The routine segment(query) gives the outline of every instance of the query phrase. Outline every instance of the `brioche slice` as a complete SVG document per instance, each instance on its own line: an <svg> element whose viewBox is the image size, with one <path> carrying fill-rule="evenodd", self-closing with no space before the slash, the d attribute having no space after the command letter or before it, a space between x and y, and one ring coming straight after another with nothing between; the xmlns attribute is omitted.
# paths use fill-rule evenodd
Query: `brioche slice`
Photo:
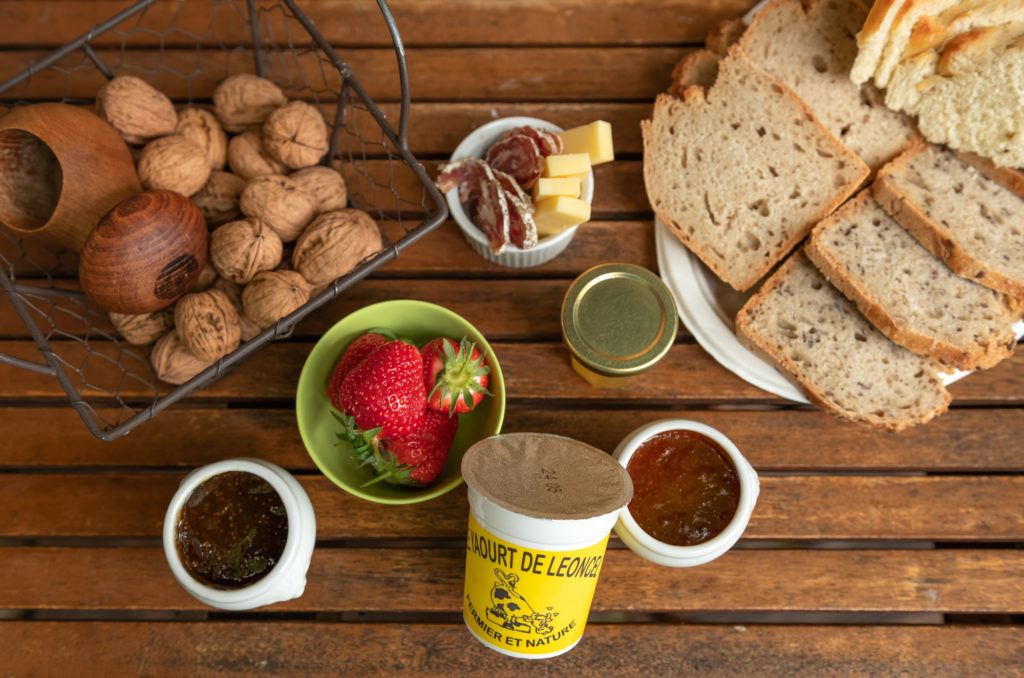
<svg viewBox="0 0 1024 678"><path fill-rule="evenodd" d="M858 54L852 67L850 76L854 83L861 84L866 82L873 77L887 43L891 28L905 0L875 0L860 31L856 35Z"/></svg>
<svg viewBox="0 0 1024 678"><path fill-rule="evenodd" d="M711 88L687 87L681 100L666 94L657 96L651 119L641 122L644 150L643 171L647 195L655 213L689 249L702 259L718 276L740 292L752 286L805 237L813 225L830 213L860 186L870 172L863 162L829 133L791 90L750 62L735 44L719 65L718 77Z"/></svg>
<svg viewBox="0 0 1024 678"><path fill-rule="evenodd" d="M802 252L798 250L764 284L760 291L741 308L735 320L740 341L778 366L785 375L795 382L813 403L844 418L895 431L928 421L948 408L951 397L941 380L939 363L894 344L880 332L834 287L821 274Z"/></svg>
<svg viewBox="0 0 1024 678"><path fill-rule="evenodd" d="M945 261L953 271L984 286L1024 299L1024 199L986 177L943 146L920 143L881 169L871 189L877 201L929 251Z"/></svg>
<svg viewBox="0 0 1024 678"><path fill-rule="evenodd" d="M846 203L835 213L815 227L805 249L808 256L829 281L854 303L867 319L893 341L916 353L929 356L951 367L967 371L988 368L1012 354L1017 341L1012 326L1015 320L1001 294L955 274L945 263L930 253L884 211L866 189Z"/></svg>
<svg viewBox="0 0 1024 678"><path fill-rule="evenodd" d="M860 6L847 0L809 0L802 5L798 0L773 0L758 11L752 23L740 40L740 45L752 61L777 77L797 94L819 118L827 129L874 170L906 149L917 136L916 127L909 117L884 105L881 93L870 84L856 85L848 77L858 49L853 34L863 23L867 12Z"/></svg>

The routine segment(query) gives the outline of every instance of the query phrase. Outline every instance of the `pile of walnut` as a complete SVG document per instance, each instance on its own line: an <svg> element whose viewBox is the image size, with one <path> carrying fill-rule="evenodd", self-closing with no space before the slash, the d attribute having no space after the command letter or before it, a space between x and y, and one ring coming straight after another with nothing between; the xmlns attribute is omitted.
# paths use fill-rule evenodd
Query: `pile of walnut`
<svg viewBox="0 0 1024 678"><path fill-rule="evenodd" d="M318 109L304 101L289 101L277 84L252 74L227 77L213 92L214 112L199 108L176 109L169 98L140 78L122 75L108 82L97 96L97 111L130 144L139 145L136 168L144 189L166 189L188 196L198 207L212 230L206 266L192 289L168 309L141 315L110 314L117 332L133 345L155 343L149 360L160 380L180 385L307 302L327 284L354 268L362 259L382 248L381 234L375 221L362 210L347 208L347 188L340 172L319 164L328 151L330 130Z"/></svg>

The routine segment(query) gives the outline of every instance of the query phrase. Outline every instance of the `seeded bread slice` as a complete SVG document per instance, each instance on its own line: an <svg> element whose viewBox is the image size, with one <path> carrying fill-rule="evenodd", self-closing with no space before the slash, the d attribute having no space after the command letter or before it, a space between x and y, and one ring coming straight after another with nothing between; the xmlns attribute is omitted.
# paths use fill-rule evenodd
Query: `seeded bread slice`
<svg viewBox="0 0 1024 678"><path fill-rule="evenodd" d="M943 260L956 272L985 286L1024 299L1024 199L989 179L944 147L923 143L915 146L881 169L871 189L877 201L928 250Z"/></svg>
<svg viewBox="0 0 1024 678"><path fill-rule="evenodd" d="M990 367L1012 354L1017 341L1012 326L1015 320L1002 294L957 275L942 261L930 253L882 209L866 189L813 229L805 251L824 276L856 305L863 315L890 339L916 353L929 356L949 366L968 371Z"/></svg>
<svg viewBox="0 0 1024 678"><path fill-rule="evenodd" d="M795 92L819 118L827 129L874 170L910 146L917 137L916 127L909 117L884 105L882 93L869 83L859 86L850 81L849 73L857 52L854 34L864 21L867 11L849 0L807 0L803 5L796 0L773 0L758 11L739 43L752 61L777 77Z"/></svg>
<svg viewBox="0 0 1024 678"><path fill-rule="evenodd" d="M987 177L1003 187L1024 198L1024 173L1021 169L998 166L989 158L970 152L958 152L959 157Z"/></svg>
<svg viewBox="0 0 1024 678"><path fill-rule="evenodd" d="M863 162L830 134L804 103L778 80L750 62L736 44L719 64L719 74L712 88L688 87L681 100L666 94L657 96L651 119L641 122L644 149L644 178L647 195L655 213L689 249L702 259L720 278L739 291L749 289L806 236L812 226L834 210L863 183L869 172Z"/></svg>
<svg viewBox="0 0 1024 678"><path fill-rule="evenodd" d="M834 287L821 274L802 252L798 251L789 258L739 311L736 321L738 340L773 363L802 390L814 404L843 418L895 431L928 421L947 410L951 397L940 379L941 366L929 358L915 354L891 341L880 332Z"/></svg>

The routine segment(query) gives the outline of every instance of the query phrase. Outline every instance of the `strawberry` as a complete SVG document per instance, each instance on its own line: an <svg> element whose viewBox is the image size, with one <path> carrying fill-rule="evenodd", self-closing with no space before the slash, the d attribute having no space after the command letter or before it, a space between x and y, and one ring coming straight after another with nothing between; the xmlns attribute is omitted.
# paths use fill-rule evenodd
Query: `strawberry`
<svg viewBox="0 0 1024 678"><path fill-rule="evenodd" d="M458 419L439 412L427 410L421 426L416 432L390 437L381 436L379 428L366 431L359 429L354 418L349 415L331 414L342 424L342 432L337 434L339 441L338 446L346 449L364 464L371 467L375 477L363 486L382 481L397 485L425 486L434 481L441 474L458 426Z"/></svg>
<svg viewBox="0 0 1024 678"><path fill-rule="evenodd" d="M330 401L335 408L341 410L341 385L344 378L352 369L370 355L374 350L395 337L386 337L378 331L371 331L359 336L350 343L336 365L328 383L327 392Z"/></svg>
<svg viewBox="0 0 1024 678"><path fill-rule="evenodd" d="M426 391L422 376L422 357L417 347L400 340L394 340L377 347L342 379L340 391L340 409L353 416L359 427L365 430L381 427L383 436L387 437L415 432L420 427L426 408Z"/></svg>
<svg viewBox="0 0 1024 678"><path fill-rule="evenodd" d="M487 389L490 369L481 351L465 337L457 346L453 339L438 337L423 345L423 378L427 391L427 407L434 410L446 412L450 414L468 412L475 408L485 395L491 395Z"/></svg>

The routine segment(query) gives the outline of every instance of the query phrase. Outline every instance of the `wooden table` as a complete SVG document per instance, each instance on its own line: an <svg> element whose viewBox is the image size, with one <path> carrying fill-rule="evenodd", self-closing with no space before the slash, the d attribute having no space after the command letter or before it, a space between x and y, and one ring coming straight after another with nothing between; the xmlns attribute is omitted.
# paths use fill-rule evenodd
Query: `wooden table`
<svg viewBox="0 0 1024 678"><path fill-rule="evenodd" d="M411 149L431 171L471 129L497 116L534 115L568 127L602 118L614 124L618 160L596 170L595 219L581 229L564 255L538 269L514 270L493 266L469 250L452 221L445 223L341 298L304 320L292 337L267 347L213 385L112 443L95 440L48 379L0 366L0 674L7 675L502 675L825 675L1004 676L1024 674L1024 475L1024 354L955 384L952 411L929 424L898 436L867 430L762 392L719 366L684 329L661 367L624 390L595 390L572 372L559 337L559 306L570 281L590 265L625 261L657 270L653 222L642 181L639 124L676 63L719 20L746 12L751 0L464 0L393 0L393 8L407 47L413 99L410 127ZM293 411L294 390L303 361L316 338L339 317L370 302L394 298L422 299L449 307L474 323L492 342L505 372L509 397L504 431L554 431L610 451L633 427L667 415L697 419L721 430L741 448L761 475L761 496L743 540L720 560L692 569L672 569L649 564L612 537L583 642L563 657L532 663L506 658L477 643L460 620L467 505L464 487L423 505L388 508L354 499L317 472L299 438ZM318 540L303 597L250 613L216 612L195 601L178 586L166 565L159 538L163 513L180 478L195 466L242 455L265 458L291 470L310 494L318 519ZM0 7L0 72L6 77L125 6L112 0L9 0ZM307 0L301 3L391 116L397 111L394 57L375 4L366 0ZM30 339L5 301L0 301L0 351L31 352ZM172 11L176 4L161 0L152 11Z"/></svg>

